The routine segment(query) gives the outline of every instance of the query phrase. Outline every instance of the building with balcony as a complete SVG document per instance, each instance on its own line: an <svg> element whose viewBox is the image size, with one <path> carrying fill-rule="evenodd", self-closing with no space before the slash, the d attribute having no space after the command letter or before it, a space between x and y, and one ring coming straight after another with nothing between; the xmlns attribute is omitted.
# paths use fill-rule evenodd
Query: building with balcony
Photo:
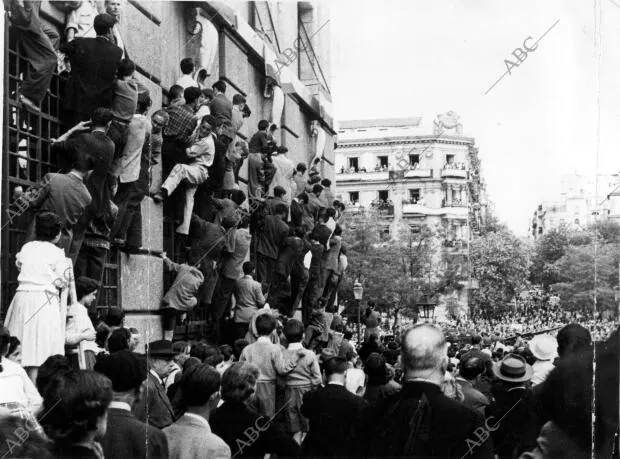
<svg viewBox="0 0 620 459"><path fill-rule="evenodd" d="M374 207L385 209L381 216L385 232L396 236L396 228L403 223L413 228L426 224L443 226L449 240L468 240L471 231L476 229L482 214L484 186L480 179L479 164L474 138L463 136L459 116L450 112L438 116L434 121L432 130L422 127L422 118L364 120L339 122L338 145L335 156L336 182L336 194L347 206L351 212Z"/></svg>
<svg viewBox="0 0 620 459"><path fill-rule="evenodd" d="M459 116L451 111L436 117L430 125L424 125L422 118L356 120L339 122L337 147L335 156L336 180L336 196L346 204L348 213L360 214L367 209L383 209L383 212L373 213L379 220L380 231L384 237L398 238L402 227L408 227L415 233L424 225L435 228L442 239L438 245L441 250L467 257L468 242L478 231L486 210L485 186L480 173L480 163L474 138L464 136ZM466 303L466 295L462 292L458 299L461 304ZM441 260L441 253L437 253L437 262Z"/></svg>
<svg viewBox="0 0 620 459"><path fill-rule="evenodd" d="M529 235L536 239L552 230L564 227L570 230L580 230L595 222L608 219L620 222L620 175L599 175L598 179L578 173L564 174L561 179L560 192L557 197L544 201L538 205L533 214L529 228Z"/></svg>
<svg viewBox="0 0 620 459"><path fill-rule="evenodd" d="M334 179L334 135L330 87L330 16L328 3L311 1L293 3L256 1L215 2L193 2L128 0L122 4L120 30L128 55L136 64L136 77L150 92L154 111L166 103L168 90L181 75L179 65L182 58L192 57L206 76L204 83L209 86L220 78L228 84L228 98L237 93L245 96L252 113L238 134L240 138L249 139L256 130L259 121L264 118L279 126L276 136L278 143L287 147L292 161L309 163L319 157L322 176ZM16 186L25 189L39 181L46 173L58 171L58 159L51 154L50 138L57 138L70 127L63 124L59 116L66 76L55 74L40 113L31 112L18 102L18 86L27 68L24 52L5 19L4 39L4 102L2 185L2 252L0 320L4 317L17 286L16 254L24 243L28 223L34 217L31 211L9 221L7 211ZM164 281L161 252L174 253L174 222L163 218L162 208L148 197L142 202L143 228L143 246L140 254L129 256L112 249L105 266L103 285L98 303L99 307L119 306L127 311L126 326L141 329L146 339L161 339L158 311L162 296L169 284ZM42 22L64 37L67 4L76 2L53 2L43 0L40 12ZM162 179L153 170L153 189L159 187Z"/></svg>

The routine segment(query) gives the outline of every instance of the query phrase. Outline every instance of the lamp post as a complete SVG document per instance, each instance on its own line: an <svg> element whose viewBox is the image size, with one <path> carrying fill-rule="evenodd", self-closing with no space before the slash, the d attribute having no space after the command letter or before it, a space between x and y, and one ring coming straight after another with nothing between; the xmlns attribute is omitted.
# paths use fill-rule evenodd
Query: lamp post
<svg viewBox="0 0 620 459"><path fill-rule="evenodd" d="M418 303L419 312L422 317L426 320L432 320L434 317L436 304L431 297L424 297L421 302Z"/></svg>
<svg viewBox="0 0 620 459"><path fill-rule="evenodd" d="M357 305L357 329L358 341L360 340L361 326L361 302L363 295L363 287L360 282L356 280L353 287L353 292Z"/></svg>

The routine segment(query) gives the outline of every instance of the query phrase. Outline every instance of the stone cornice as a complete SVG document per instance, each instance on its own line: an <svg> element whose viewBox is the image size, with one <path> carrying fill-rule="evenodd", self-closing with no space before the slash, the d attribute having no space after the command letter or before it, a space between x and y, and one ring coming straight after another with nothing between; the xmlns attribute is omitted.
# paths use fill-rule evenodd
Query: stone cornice
<svg viewBox="0 0 620 459"><path fill-rule="evenodd" d="M448 137L428 136L419 136L413 138L409 136L407 137L386 138L378 139L340 140L338 142L338 149L365 147L386 146L411 145L419 144L434 143L451 145L471 145L475 144L475 139L470 137L452 136Z"/></svg>

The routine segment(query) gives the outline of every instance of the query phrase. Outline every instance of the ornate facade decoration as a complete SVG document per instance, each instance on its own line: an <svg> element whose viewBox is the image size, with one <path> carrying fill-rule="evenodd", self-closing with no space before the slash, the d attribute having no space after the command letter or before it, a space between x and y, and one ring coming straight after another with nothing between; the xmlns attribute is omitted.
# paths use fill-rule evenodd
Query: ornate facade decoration
<svg viewBox="0 0 620 459"><path fill-rule="evenodd" d="M433 131L434 135L451 134L462 135L462 126L461 119L459 115L452 111L445 112L447 113L437 115L433 123Z"/></svg>

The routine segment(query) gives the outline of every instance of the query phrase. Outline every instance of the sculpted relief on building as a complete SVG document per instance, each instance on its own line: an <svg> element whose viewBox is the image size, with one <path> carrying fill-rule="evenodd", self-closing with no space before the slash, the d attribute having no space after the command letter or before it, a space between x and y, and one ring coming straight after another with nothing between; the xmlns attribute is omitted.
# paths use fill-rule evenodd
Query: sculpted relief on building
<svg viewBox="0 0 620 459"><path fill-rule="evenodd" d="M433 122L433 135L443 135L447 134L458 135L462 135L462 126L461 117L453 111L449 111L442 114L438 114Z"/></svg>

